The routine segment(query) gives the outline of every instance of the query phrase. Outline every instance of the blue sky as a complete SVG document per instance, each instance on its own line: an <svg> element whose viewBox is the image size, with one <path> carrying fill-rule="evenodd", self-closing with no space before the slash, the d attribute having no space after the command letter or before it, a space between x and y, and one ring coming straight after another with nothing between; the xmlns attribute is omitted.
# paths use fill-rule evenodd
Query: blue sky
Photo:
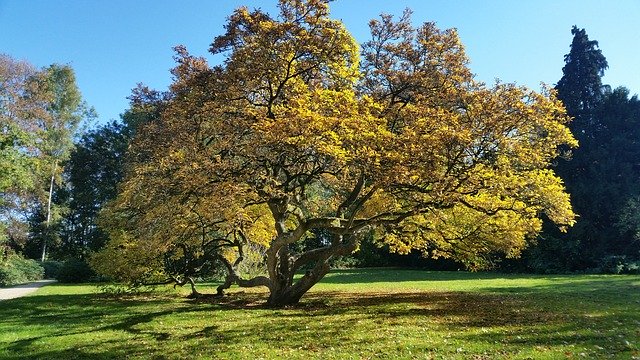
<svg viewBox="0 0 640 360"><path fill-rule="evenodd" d="M54 63L69 64L75 69L78 83L86 101L96 108L101 123L118 117L128 106L127 96L139 81L159 90L166 89L171 80L169 70L173 65L171 47L183 43L193 54L207 56L207 49L213 38L222 32L226 17L238 6L245 5L275 12L276 0L183 0L179 1L157 0L0 0L0 52L42 67ZM591 39L597 40L609 63L604 82L613 86L627 86L633 94L640 92L640 27L640 0L414 0L337 0L331 4L333 17L342 19L359 43L368 40L368 20L382 13L399 14L407 7L414 11L413 20L415 24L434 20L440 28L456 27L471 59L471 68L479 80L491 83L497 78L538 89L541 81L553 86L562 75L563 57L569 50L572 24L585 28Z"/></svg>

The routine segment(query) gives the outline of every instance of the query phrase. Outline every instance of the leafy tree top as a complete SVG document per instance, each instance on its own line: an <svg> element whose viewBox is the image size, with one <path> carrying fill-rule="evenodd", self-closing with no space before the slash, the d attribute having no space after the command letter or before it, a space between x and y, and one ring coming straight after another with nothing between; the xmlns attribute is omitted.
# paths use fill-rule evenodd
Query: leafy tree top
<svg viewBox="0 0 640 360"><path fill-rule="evenodd" d="M606 59L598 47L598 41L590 40L585 30L581 29L574 25L571 31L573 38L570 48L570 52L565 56L565 65L563 68L563 75L556 87L558 91L558 98L562 100L571 116L578 116L585 112L593 110L597 105L601 99L603 91L603 87L601 79L608 66Z"/></svg>
<svg viewBox="0 0 640 360"><path fill-rule="evenodd" d="M240 247L248 241L265 245L266 276L243 280L233 272L232 262L226 261L232 283L268 286L271 305L295 302L327 272L330 258L356 250L361 234L373 231L396 252L404 253L417 248L428 256L456 258L472 267L486 265L486 255L498 251L514 257L540 229L542 213L561 225L572 225L574 215L561 182L548 167L562 145L576 145L567 127L565 110L550 90L538 93L506 83L487 88L473 79L464 50L454 30L440 30L431 22L414 29L407 11L397 22L389 15L370 23L372 40L363 45L361 58L356 44L341 22L330 18L326 1L281 0L278 19L259 10L237 9L229 18L225 34L214 39L211 52L227 54L224 65L213 67L178 46L174 81L160 117L147 125L134 141L133 153L144 153L143 161L133 163L119 197L111 208L112 219L127 219L126 223L114 221L109 225L123 236L104 254L127 248L156 257L174 246L195 245ZM330 234L320 247L300 253L294 251L292 245L312 235L312 229ZM312 268L295 282L293 275L305 265Z"/></svg>

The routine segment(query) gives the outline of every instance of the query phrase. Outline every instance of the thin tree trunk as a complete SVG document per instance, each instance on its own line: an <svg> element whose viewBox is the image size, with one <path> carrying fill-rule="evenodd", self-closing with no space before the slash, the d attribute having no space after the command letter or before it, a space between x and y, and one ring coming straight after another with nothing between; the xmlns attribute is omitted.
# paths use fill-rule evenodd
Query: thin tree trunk
<svg viewBox="0 0 640 360"><path fill-rule="evenodd" d="M51 176L50 183L50 187L48 197L47 209L46 230L46 235L43 239L41 259L44 262L46 258L47 244L47 238L49 234L49 231L51 219L51 214L52 196L54 184L55 174L57 170L57 162L55 162L53 171Z"/></svg>

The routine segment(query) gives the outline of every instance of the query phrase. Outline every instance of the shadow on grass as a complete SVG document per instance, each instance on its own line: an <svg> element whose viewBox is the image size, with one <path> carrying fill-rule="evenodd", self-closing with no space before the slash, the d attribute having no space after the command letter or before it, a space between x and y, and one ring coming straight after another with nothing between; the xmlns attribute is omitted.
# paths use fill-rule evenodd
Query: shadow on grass
<svg viewBox="0 0 640 360"><path fill-rule="evenodd" d="M334 348L358 348L364 342L385 352L393 338L384 332L390 330L404 332L417 339L406 346L424 349L428 344L420 337L421 331L448 332L465 341L493 346L530 347L563 344L568 342L599 344L604 347L608 340L600 330L576 336L585 326L581 313L577 315L570 312L572 301L587 294L613 301L609 294L619 293L620 287L637 286L638 277L616 280L614 285L599 281L584 281L574 285L533 286L514 294L512 288L495 288L488 292L369 292L365 293L315 292L307 294L300 305L282 309L269 309L264 306L264 293L235 293L221 299L185 300L170 296L138 296L116 299L94 294L33 296L4 302L0 308L0 332L34 328L27 333L21 333L9 342L0 340L0 358L15 359L99 359L133 357L154 358L194 358L193 348L211 357L221 350L231 358L243 357L244 351L254 346L263 349L300 349L312 352ZM612 321L624 320L629 314L625 312L606 314L597 321L605 326ZM623 302L637 295L632 291L617 295ZM552 295L561 297L557 302L543 303ZM594 303L586 307L584 311L599 307ZM628 311L639 309L638 303Z"/></svg>
<svg viewBox="0 0 640 360"><path fill-rule="evenodd" d="M198 306L164 296L159 298L137 296L118 299L95 294L85 295L50 295L34 296L12 300L4 303L9 306L0 308L0 318L3 319L0 332L13 328L17 332L22 329L34 326L37 330L7 344L0 341L0 358L23 359L107 359L128 357L137 354L142 356L149 351L145 345L149 341L159 343L169 340L172 335L170 330L156 329L148 324L164 316L180 316L186 314L192 318L198 313L210 311L213 307L205 304ZM91 344L90 349L80 348L68 340L75 337L87 338ZM216 327L209 327L200 330L201 334L193 334L199 336L210 334ZM51 350L57 346L67 347L59 350ZM42 344L53 344L43 349ZM103 334L111 334L105 340Z"/></svg>
<svg viewBox="0 0 640 360"><path fill-rule="evenodd" d="M531 326L560 319L556 313L541 314L534 308L528 308L522 298L515 296L510 296L461 292L413 292L349 294L325 292L312 294L298 307L302 312L283 313L279 316L308 317L344 315L352 315L372 319L415 319L420 318L437 319L439 323L449 326L474 327L509 326Z"/></svg>
<svg viewBox="0 0 640 360"><path fill-rule="evenodd" d="M41 359L67 359L65 360L76 359L107 360L121 358L129 358L129 354L135 354L139 349L136 345L117 344L118 348L118 352L109 352L97 353L93 351L72 347L67 349L57 350L43 350L36 353L14 353L10 355L3 355L0 352L0 358L5 359L22 359L26 360ZM96 346L100 346L111 347L110 344L119 343L115 340L113 341L100 343L96 343Z"/></svg>
<svg viewBox="0 0 640 360"><path fill-rule="evenodd" d="M395 346L389 333L405 332L411 337L404 346L417 354L424 351L426 342L421 339L427 328L427 333L451 336L466 345L472 344L485 349L493 349L496 355L508 356L508 352L502 353L505 348L513 355L525 348L549 349L553 347L574 346L607 347L611 353L621 354L628 350L619 344L612 344L611 337L605 335L610 322L624 320L627 315L613 313L600 318L594 323L585 322L583 317L569 314L562 308L552 311L536 306L536 299L530 299L530 295L510 295L454 292L384 293L350 294L325 292L310 294L302 304L285 309L258 312L260 320L240 323L224 333L230 342L239 342L252 336L252 341L260 341L273 347L306 348L312 349L320 343L324 349L343 346L357 349L359 345L367 341L381 347L380 351L387 353L385 346ZM244 305L237 299L232 302L232 309L256 309L255 300L251 297ZM249 334L261 334L258 338ZM459 349L454 347L454 353Z"/></svg>

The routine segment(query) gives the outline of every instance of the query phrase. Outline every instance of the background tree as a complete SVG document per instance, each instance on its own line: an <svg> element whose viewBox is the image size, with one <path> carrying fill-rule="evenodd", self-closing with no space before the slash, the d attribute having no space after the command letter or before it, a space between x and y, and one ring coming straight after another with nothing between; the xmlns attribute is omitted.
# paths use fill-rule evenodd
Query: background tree
<svg viewBox="0 0 640 360"><path fill-rule="evenodd" d="M636 96L630 97L629 92L626 88L619 88L605 92L604 97L596 112L604 126L598 137L600 141L593 154L594 159L590 176L586 180L592 180L590 203L591 207L585 220L591 220L595 229L600 230L599 237L593 242L585 244L588 250L587 255L597 260L607 256L629 256L640 260L640 245L633 233L629 233L623 226L625 209L640 193L640 102Z"/></svg>
<svg viewBox="0 0 640 360"><path fill-rule="evenodd" d="M66 197L65 201L67 212L62 219L61 236L61 242L57 258L64 257L84 258L90 251L94 251L102 247L106 241L105 234L97 227L97 219L98 213L106 202L115 197L117 184L122 180L124 156L130 138L128 126L119 122L112 122L83 135L73 151L65 165L65 172L64 176L67 184L59 190L62 196Z"/></svg>
<svg viewBox="0 0 640 360"><path fill-rule="evenodd" d="M585 29L580 29L574 25L571 30L573 37L569 52L564 59L563 75L557 84L558 98L562 100L569 115L575 117L576 121L570 125L572 129L588 130L588 120L590 114L599 104L602 98L603 86L601 79L608 66L606 59L598 47L598 42L589 39ZM578 135L583 131L577 131ZM583 119L584 115L588 119Z"/></svg>
<svg viewBox="0 0 640 360"><path fill-rule="evenodd" d="M62 163L64 170L61 175L62 183L52 194L53 203L58 205L53 209L59 211L58 221L47 228L45 208L38 207L30 214L31 234L31 242L23 249L30 257L41 257L41 243L47 238L50 257L59 260L75 259L83 262L88 254L101 248L106 241L107 235L99 226L97 221L98 215L104 205L115 197L117 186L123 176L126 150L131 139L140 125L152 121L157 111L151 105L159 100L160 95L140 85L133 92L131 108L121 115L121 121L114 121L83 134L76 142L67 160Z"/></svg>
<svg viewBox="0 0 640 360"><path fill-rule="evenodd" d="M590 40L585 31L574 26L571 32L574 36L569 54L565 56L563 76L556 86L559 98L565 103L569 115L575 118L570 127L580 143L580 147L572 154L571 159L558 161L557 173L564 179L579 218L575 226L566 234L561 234L550 228L545 231L538 247L531 251L530 264L538 270L552 271L579 270L598 267L602 260L610 256L631 255L638 256L637 240L617 226L623 205L638 194L640 181L638 176L640 149L638 142L640 126L637 97L629 98L629 91L621 87L612 91L600 81L608 64L598 47L598 42Z"/></svg>
<svg viewBox="0 0 640 360"><path fill-rule="evenodd" d="M17 223L15 213L21 193L32 188L34 180L31 175L34 165L33 158L29 156L29 149L35 146L35 139L31 134L31 130L35 127L28 120L34 116L37 109L31 102L27 101L34 89L31 86L30 78L36 73L35 68L26 62L17 61L6 55L1 54L0 59L0 242L3 258L8 249L8 243L12 238L15 246L16 239L16 231L10 231ZM22 230L17 233L27 233Z"/></svg>
<svg viewBox="0 0 640 360"><path fill-rule="evenodd" d="M38 83L46 95L46 101L44 105L46 112L40 120L42 132L40 136L42 141L40 148L42 160L45 165L42 170L48 180L46 203L42 201L39 205L46 209L46 228L52 234L50 230L51 222L60 218L52 219L52 204L55 182L60 182L62 170L61 163L68 158L73 147L73 139L82 121L87 120L95 116L92 109L88 108L82 100L81 95L76 85L74 73L70 66L51 65L42 72ZM42 248L41 259L43 262L46 258L48 236L42 239Z"/></svg>
<svg viewBox="0 0 640 360"><path fill-rule="evenodd" d="M186 240L201 247L200 251L222 262L228 273L225 285L264 286L270 290L269 305L277 306L295 303L328 272L332 258L356 251L362 237L373 232L394 252L406 253L415 248L427 256L458 259L471 268L485 267L492 252L517 256L528 240L541 230L541 213L561 225L572 225L574 216L560 180L547 167L557 155L559 146L576 144L567 128L564 109L551 93L539 93L504 83L488 88L474 81L455 30L440 31L431 22L414 29L407 12L398 22L388 15L370 23L373 39L363 46L363 61L360 65L358 47L341 22L329 18L327 1L281 1L278 19L259 10L237 9L229 18L225 34L214 39L210 52L226 54L225 64L212 68L179 46L173 84L160 118L139 132L132 145L132 159L119 195L109 208L110 233L115 235L93 264L110 275L141 275L164 271L159 260ZM245 279L235 271L242 260L242 248L252 243L265 245L265 275ZM327 235L315 248L298 251L296 245L320 233ZM293 276L304 268L306 272L299 279Z"/></svg>
<svg viewBox="0 0 640 360"><path fill-rule="evenodd" d="M55 235L48 225L52 223L52 214L60 212L52 207L55 182L60 182L61 164L68 157L73 145L73 137L81 121L92 117L92 112L82 101L76 85L73 70L67 66L55 65L39 70L24 62L20 62L3 55L0 59L0 117L2 129L0 140L2 150L0 157L1 173L0 177L2 233L2 237L10 236L15 249L18 250L39 236L25 240L27 228L23 224L30 213L43 213L44 228L49 230L39 232L41 252L38 257L44 256L48 237Z"/></svg>

